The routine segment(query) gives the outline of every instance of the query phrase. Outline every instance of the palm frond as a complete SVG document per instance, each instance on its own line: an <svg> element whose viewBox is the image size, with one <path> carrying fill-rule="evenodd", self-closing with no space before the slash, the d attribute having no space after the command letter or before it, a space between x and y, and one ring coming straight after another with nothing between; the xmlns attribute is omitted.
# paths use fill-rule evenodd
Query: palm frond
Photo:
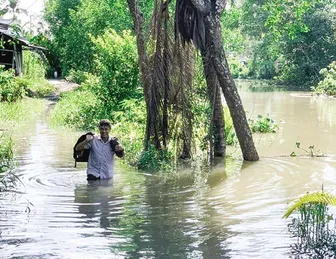
<svg viewBox="0 0 336 259"><path fill-rule="evenodd" d="M289 208L283 217L284 218L288 218L294 211L299 210L302 205L309 203L320 203L328 205L336 206L336 197L331 194L321 191L323 192L308 193L300 198L292 205Z"/></svg>
<svg viewBox="0 0 336 259"><path fill-rule="evenodd" d="M194 7L194 6L190 0L176 0L175 17L175 37L181 37L183 44L188 43L192 41L195 46L199 49L201 49L204 47L205 35L205 29L203 15L198 9Z"/></svg>

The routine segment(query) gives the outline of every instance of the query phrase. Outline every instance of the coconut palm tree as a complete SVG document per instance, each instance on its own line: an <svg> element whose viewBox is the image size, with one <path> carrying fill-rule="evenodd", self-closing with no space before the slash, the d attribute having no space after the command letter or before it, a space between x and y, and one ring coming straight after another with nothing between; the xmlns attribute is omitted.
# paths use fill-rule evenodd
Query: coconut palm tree
<svg viewBox="0 0 336 259"><path fill-rule="evenodd" d="M253 142L252 133L249 127L244 109L234 81L230 73L223 46L221 28L220 17L225 7L226 0L177 0L175 13L177 22L176 31L185 42L192 42L201 52L204 60L206 59L209 65L214 67L221 88L229 108L230 112L238 139L243 155L244 160L255 161L259 159L259 157Z"/></svg>

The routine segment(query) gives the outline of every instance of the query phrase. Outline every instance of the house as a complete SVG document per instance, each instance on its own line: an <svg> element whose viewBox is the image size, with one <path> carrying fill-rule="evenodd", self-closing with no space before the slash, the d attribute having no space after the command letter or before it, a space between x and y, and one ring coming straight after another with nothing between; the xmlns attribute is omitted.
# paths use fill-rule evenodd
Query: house
<svg viewBox="0 0 336 259"><path fill-rule="evenodd" d="M23 69L23 65L22 52L24 49L33 50L45 50L44 48L30 44L28 40L20 36L18 32L15 29L15 25L13 25L11 20L0 19L0 65L4 65L6 70L11 68L15 70L16 75L22 75Z"/></svg>

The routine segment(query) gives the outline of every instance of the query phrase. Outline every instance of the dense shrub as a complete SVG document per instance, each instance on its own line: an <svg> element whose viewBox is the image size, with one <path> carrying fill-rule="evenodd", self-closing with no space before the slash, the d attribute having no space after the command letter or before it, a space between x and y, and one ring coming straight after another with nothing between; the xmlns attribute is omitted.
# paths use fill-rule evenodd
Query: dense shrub
<svg viewBox="0 0 336 259"><path fill-rule="evenodd" d="M6 101L9 102L14 102L23 97L25 92L23 88L19 85L15 79L14 71L12 70L5 70L0 65L0 102Z"/></svg>
<svg viewBox="0 0 336 259"><path fill-rule="evenodd" d="M134 36L131 35L129 31L123 31L120 35L113 30L108 30L101 36L97 38L92 38L95 45L96 52L95 59L95 74L101 77L101 81L100 88L94 88L93 90L98 95L103 98L103 102L110 106L118 106L118 103L123 100L127 99L141 97L140 92L136 90L139 85L139 72L137 50Z"/></svg>
<svg viewBox="0 0 336 259"><path fill-rule="evenodd" d="M91 75L90 73L82 71L71 69L66 77L66 80L77 83L77 84L81 84L85 82Z"/></svg>
<svg viewBox="0 0 336 259"><path fill-rule="evenodd" d="M311 89L317 93L336 96L336 61L333 61L328 67L321 70L320 73L324 78L323 80L318 83L317 87L314 87Z"/></svg>
<svg viewBox="0 0 336 259"><path fill-rule="evenodd" d="M52 110L50 119L52 124L57 125L63 125L67 127L70 127L82 129L93 129L97 124L99 120L100 111L101 107L101 103L95 94L88 90L78 89L77 91L62 94L58 103L54 109Z"/></svg>

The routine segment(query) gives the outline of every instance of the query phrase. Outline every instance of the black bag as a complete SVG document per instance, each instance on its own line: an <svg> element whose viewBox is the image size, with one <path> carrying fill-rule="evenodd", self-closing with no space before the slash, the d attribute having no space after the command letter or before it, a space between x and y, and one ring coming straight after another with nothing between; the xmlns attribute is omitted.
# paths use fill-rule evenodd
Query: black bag
<svg viewBox="0 0 336 259"><path fill-rule="evenodd" d="M110 141L110 143L112 151L114 151L116 155L120 158L124 156L124 150L122 151L117 151L115 150L115 146L120 144L117 138L116 137L112 137Z"/></svg>
<svg viewBox="0 0 336 259"><path fill-rule="evenodd" d="M95 135L91 132L89 132L81 136L80 137L77 141L73 149L73 157L75 160L75 168L78 161L79 162L88 162L89 155L90 153L90 149L85 149L81 151L77 151L76 148L77 145L85 140L87 135Z"/></svg>

